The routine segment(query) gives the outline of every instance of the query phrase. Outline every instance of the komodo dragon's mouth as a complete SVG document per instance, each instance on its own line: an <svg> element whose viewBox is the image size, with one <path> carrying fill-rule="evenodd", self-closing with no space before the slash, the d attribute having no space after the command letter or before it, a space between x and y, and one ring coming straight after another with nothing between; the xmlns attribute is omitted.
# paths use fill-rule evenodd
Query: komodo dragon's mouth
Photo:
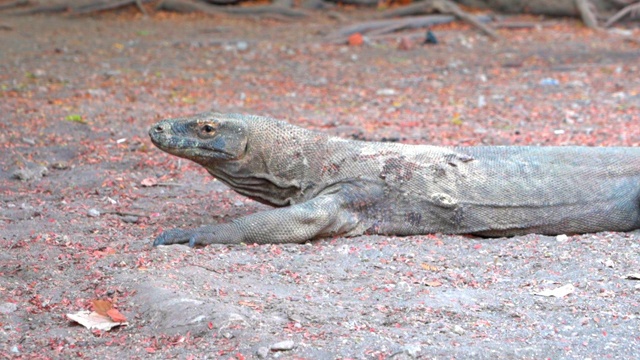
<svg viewBox="0 0 640 360"><path fill-rule="evenodd" d="M152 143L160 149L168 153L200 163L218 160L233 160L237 155L228 152L217 144L221 140L211 139L203 140L182 136L176 135L173 131L170 124L161 122L151 127L149 134Z"/></svg>

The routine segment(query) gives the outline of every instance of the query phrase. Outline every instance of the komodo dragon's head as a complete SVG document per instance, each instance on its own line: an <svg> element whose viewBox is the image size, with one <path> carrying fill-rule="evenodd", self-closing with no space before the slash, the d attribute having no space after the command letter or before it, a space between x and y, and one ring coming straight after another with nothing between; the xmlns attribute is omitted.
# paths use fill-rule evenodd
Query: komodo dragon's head
<svg viewBox="0 0 640 360"><path fill-rule="evenodd" d="M215 113L203 113L190 117L169 119L161 121L152 126L149 132L150 139L157 147L166 152L198 163L206 167L221 162L241 159L246 154L248 137L247 122L234 116Z"/></svg>
<svg viewBox="0 0 640 360"><path fill-rule="evenodd" d="M324 149L329 135L313 132L275 119L251 115L208 113L193 116L163 120L152 126L149 132L152 142L163 151L195 162L206 168L209 173L240 193L262 202L277 206L285 206L296 202L307 194L315 194L311 189L315 187L317 182L310 172L311 165L320 162L327 153Z"/></svg>

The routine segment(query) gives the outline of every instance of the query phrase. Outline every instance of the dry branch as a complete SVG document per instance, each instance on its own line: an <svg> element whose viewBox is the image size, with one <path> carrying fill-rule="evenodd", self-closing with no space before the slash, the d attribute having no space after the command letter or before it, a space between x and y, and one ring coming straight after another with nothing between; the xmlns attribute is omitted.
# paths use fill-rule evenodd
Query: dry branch
<svg viewBox="0 0 640 360"><path fill-rule="evenodd" d="M69 11L71 7L67 4L58 4L56 5L52 5L38 6L32 9L29 9L15 13L15 15L24 15L45 14L60 13Z"/></svg>
<svg viewBox="0 0 640 360"><path fill-rule="evenodd" d="M582 20L585 25L586 26L593 29L597 29L598 25L597 20L593 11L592 12L592 7L588 0L575 0L576 6L580 14Z"/></svg>
<svg viewBox="0 0 640 360"><path fill-rule="evenodd" d="M181 0L164 0L158 5L158 9L183 13L200 12L213 15L220 14L253 15L280 15L290 17L304 17L309 14L305 11L293 9L276 4L260 6L238 7L216 6L203 3L192 2Z"/></svg>
<svg viewBox="0 0 640 360"><path fill-rule="evenodd" d="M455 20L455 17L450 15L430 15L426 16L409 17L398 19L376 20L359 23L347 26L337 30L327 35L327 38L331 40L337 40L345 38L354 33L367 33L373 31L378 31L381 29L394 29L392 31L397 31L403 29L408 29L428 27L434 25L448 23Z"/></svg>
<svg viewBox="0 0 640 360"><path fill-rule="evenodd" d="M142 5L142 2L147 2L151 0L117 0L119 1L114 1L98 2L86 5L76 7L72 9L72 14L77 15L84 15L97 12L113 10L116 9L132 5L136 5L145 15L146 13Z"/></svg>
<svg viewBox="0 0 640 360"><path fill-rule="evenodd" d="M453 2L448 0L426 0L396 9L389 10L382 13L381 17L385 18L437 12L444 14L448 14L455 15L457 18L466 22L477 28L487 35L495 39L501 38L496 31L487 25L479 21L472 15L466 12Z"/></svg>
<svg viewBox="0 0 640 360"><path fill-rule="evenodd" d="M606 27L610 27L623 18L627 15L630 14L632 15L640 12L640 1L639 3L631 4L627 6L626 6L615 14L610 18L608 19L604 26Z"/></svg>
<svg viewBox="0 0 640 360"><path fill-rule="evenodd" d="M29 1L27 0L17 0L11 2L0 4L0 11L13 8L15 7L19 7L29 5Z"/></svg>

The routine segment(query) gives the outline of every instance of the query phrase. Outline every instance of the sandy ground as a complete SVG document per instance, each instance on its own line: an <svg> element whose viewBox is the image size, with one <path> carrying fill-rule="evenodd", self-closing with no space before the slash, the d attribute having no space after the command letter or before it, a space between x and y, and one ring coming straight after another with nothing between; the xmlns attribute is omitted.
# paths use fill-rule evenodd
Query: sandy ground
<svg viewBox="0 0 640 360"><path fill-rule="evenodd" d="M320 15L302 22L157 14L148 18L127 12L75 18L60 16L0 17L0 210L0 355L6 358L125 358L234 359L265 358L296 359L511 358L635 358L640 347L640 282L629 275L640 273L640 232L551 237L534 235L503 239L434 235L403 237L369 236L321 240L302 245L234 246L215 245L197 249L180 246L151 248L152 239L164 229L222 222L267 208L230 191L199 167L154 149L145 132L158 119L210 110L267 115L343 137L371 140L450 145L518 144L549 145L640 146L640 46L617 33L589 31L570 19L537 29L501 30L504 40L492 41L460 23L433 28L441 44L424 47L414 32L354 46L329 44L323 36L341 24ZM107 332L89 331L67 319L66 314L90 309L92 299L110 300L130 323ZM573 285L573 293L562 297L543 297L533 293ZM143 180L152 178L162 185L145 188ZM16 171L32 180L14 179Z"/></svg>

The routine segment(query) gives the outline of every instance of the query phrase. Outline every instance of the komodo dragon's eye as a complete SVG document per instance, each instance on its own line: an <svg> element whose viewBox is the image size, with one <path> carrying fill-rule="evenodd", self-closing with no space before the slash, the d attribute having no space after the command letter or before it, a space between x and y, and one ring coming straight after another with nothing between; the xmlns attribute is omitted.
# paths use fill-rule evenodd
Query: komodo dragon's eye
<svg viewBox="0 0 640 360"><path fill-rule="evenodd" d="M202 127L204 128L202 128L205 133L209 133L209 134L213 132L214 132L214 127L208 124L207 124Z"/></svg>

